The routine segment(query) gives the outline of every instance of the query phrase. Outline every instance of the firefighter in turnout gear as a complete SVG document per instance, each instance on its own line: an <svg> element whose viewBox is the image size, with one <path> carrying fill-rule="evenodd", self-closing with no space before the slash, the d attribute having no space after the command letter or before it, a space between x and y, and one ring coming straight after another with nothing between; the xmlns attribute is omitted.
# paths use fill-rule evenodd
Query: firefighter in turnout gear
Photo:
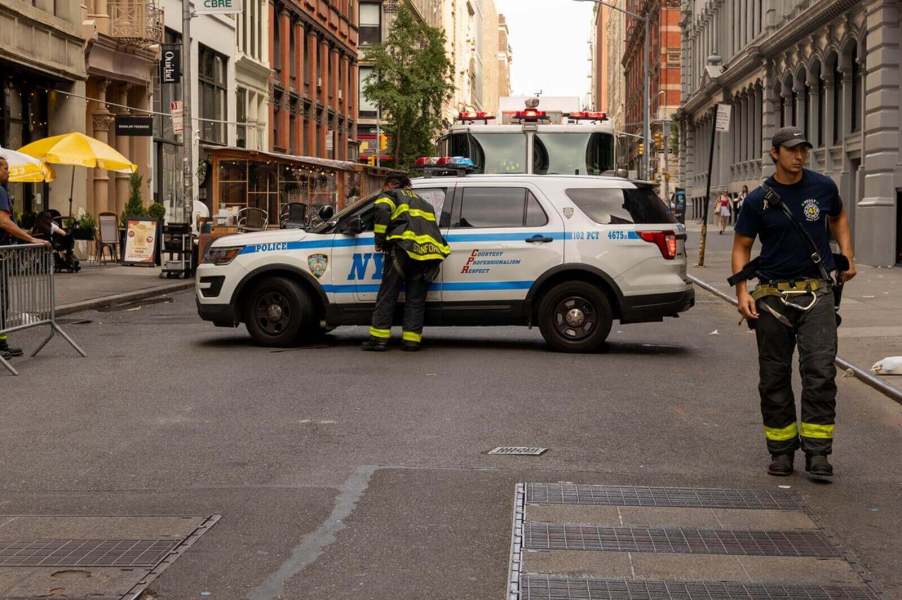
<svg viewBox="0 0 902 600"><path fill-rule="evenodd" d="M748 195L736 224L732 256L733 277L728 281L736 286L739 311L756 332L759 360L759 391L767 448L772 457L767 473L777 476L791 475L795 451L801 447L806 457L805 468L810 478L829 482L834 471L827 457L832 451L837 388L835 383L837 343L838 304L842 284L856 275L848 217L833 179L803 168L811 146L800 129L790 127L778 130L773 137L770 155L776 166L775 174ZM799 368L802 382L801 413L798 423L792 384L792 361L795 348L799 353ZM761 256L750 262L750 252L756 237L761 238ZM843 254L833 255L829 243L831 232ZM746 279L757 276L760 285L749 292Z"/></svg>
<svg viewBox="0 0 902 600"><path fill-rule="evenodd" d="M437 275L442 261L450 254L450 249L441 234L432 206L412 191L410 179L403 175L391 175L386 179L384 191L375 201L375 213L374 228L376 249L385 253L383 275L373 315L369 339L363 343L362 350L383 352L387 347L398 297L403 287L405 293L402 342L403 350L416 352L420 347L425 314L427 293L430 285Z"/></svg>

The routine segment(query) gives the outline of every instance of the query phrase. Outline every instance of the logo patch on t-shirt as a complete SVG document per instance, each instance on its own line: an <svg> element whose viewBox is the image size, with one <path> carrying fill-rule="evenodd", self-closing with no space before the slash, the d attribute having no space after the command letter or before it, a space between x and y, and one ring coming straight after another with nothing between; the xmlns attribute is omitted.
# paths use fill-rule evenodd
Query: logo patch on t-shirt
<svg viewBox="0 0 902 600"><path fill-rule="evenodd" d="M820 216L820 209L817 200L813 198L809 198L803 202L803 213L808 221L813 222L818 220Z"/></svg>

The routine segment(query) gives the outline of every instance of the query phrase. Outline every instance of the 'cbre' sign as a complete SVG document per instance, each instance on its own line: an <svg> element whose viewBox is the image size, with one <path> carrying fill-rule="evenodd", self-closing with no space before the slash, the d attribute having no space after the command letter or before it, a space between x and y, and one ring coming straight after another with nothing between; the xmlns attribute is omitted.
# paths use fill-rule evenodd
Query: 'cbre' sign
<svg viewBox="0 0 902 600"><path fill-rule="evenodd" d="M241 0L196 0L195 5L195 14L234 14L242 12L242 5Z"/></svg>

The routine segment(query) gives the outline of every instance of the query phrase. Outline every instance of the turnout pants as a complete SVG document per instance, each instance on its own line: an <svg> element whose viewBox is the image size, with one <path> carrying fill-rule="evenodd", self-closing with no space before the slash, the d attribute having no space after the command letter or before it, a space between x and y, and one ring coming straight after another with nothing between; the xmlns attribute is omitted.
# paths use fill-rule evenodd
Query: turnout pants
<svg viewBox="0 0 902 600"><path fill-rule="evenodd" d="M436 267L435 261L418 261L411 259L401 249L386 254L384 262L383 275L369 332L372 337L384 339L389 338L399 294L404 288L405 294L402 341L420 343L422 339L422 331L425 317L426 299L429 286L435 275Z"/></svg>
<svg viewBox="0 0 902 600"><path fill-rule="evenodd" d="M800 446L807 455L831 454L834 425L837 387L835 381L836 371L834 363L837 351L837 330L833 295L829 286L815 291L818 300L810 310L805 311L784 305L778 297L768 296L758 299L759 317L755 324L759 358L759 390L767 447L771 454L791 454ZM801 423L797 425L795 401L792 385L792 353L797 346L799 354L799 369L802 383L801 404ZM805 306L811 301L811 295L803 295L790 302ZM784 316L788 323L782 322L767 310L762 303Z"/></svg>

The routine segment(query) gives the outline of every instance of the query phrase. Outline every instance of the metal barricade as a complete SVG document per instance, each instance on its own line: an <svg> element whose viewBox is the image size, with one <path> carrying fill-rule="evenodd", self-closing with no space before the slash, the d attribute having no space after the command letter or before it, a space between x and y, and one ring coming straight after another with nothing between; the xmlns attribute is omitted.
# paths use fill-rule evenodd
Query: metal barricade
<svg viewBox="0 0 902 600"><path fill-rule="evenodd" d="M34 358L58 332L83 358L87 354L56 324L55 311L54 262L51 247L38 244L22 245L0 246L0 335L12 332L45 325L50 327L50 335L30 354ZM19 374L9 362L0 355L0 363L13 375Z"/></svg>

